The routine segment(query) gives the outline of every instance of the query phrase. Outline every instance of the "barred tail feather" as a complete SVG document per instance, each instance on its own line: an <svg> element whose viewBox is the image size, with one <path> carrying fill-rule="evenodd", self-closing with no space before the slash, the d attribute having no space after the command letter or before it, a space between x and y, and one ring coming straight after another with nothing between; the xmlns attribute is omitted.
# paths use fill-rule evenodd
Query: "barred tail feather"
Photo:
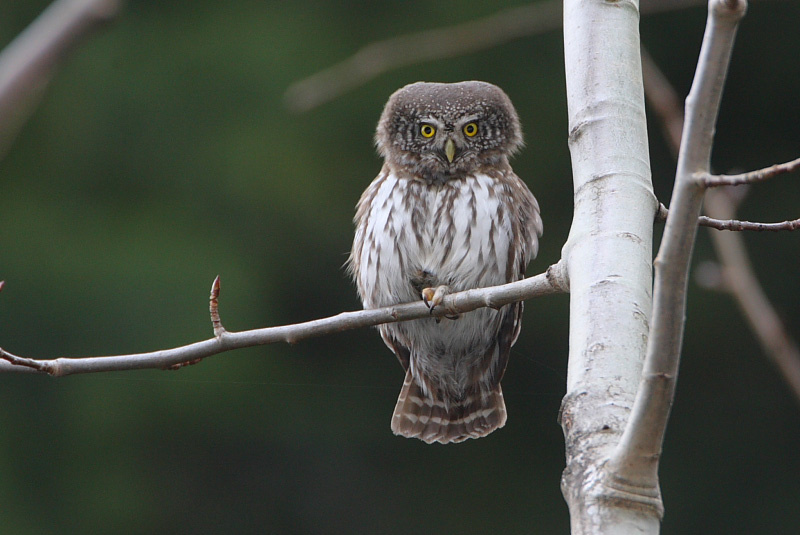
<svg viewBox="0 0 800 535"><path fill-rule="evenodd" d="M408 438L418 438L427 443L439 442L443 444L461 442L470 438L482 437L503 426L507 417L502 391L499 384L493 390L486 392L479 392L466 397L462 400L450 400L449 404L425 394L423 390L413 378L409 369L406 374L405 380L392 419L391 428L394 433Z"/></svg>

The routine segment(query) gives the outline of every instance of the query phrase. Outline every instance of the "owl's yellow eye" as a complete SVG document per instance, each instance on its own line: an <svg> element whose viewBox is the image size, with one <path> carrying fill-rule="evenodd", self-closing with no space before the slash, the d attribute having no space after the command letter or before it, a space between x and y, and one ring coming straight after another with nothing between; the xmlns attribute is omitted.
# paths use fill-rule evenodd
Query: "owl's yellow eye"
<svg viewBox="0 0 800 535"><path fill-rule="evenodd" d="M429 124L422 124L420 128L420 132L422 136L426 138L430 138L434 136L435 132L435 127Z"/></svg>
<svg viewBox="0 0 800 535"><path fill-rule="evenodd" d="M463 131L466 136L471 137L475 136L478 132L478 127L476 123L472 122L467 124L463 127Z"/></svg>

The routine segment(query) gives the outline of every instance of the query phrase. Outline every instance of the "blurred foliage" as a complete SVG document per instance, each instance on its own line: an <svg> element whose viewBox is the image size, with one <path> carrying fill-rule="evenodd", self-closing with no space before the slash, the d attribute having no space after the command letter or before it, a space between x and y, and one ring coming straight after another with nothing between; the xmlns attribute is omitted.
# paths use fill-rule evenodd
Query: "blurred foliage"
<svg viewBox="0 0 800 535"><path fill-rule="evenodd" d="M148 351L208 338L207 293L215 274L222 277L221 314L231 330L295 322L359 308L354 289L341 268L352 240L352 207L381 164L372 147L373 127L390 92L411 81L489 80L506 89L526 126L527 147L513 164L540 200L546 227L542 251L529 270L537 273L559 258L572 216L561 35L557 30L461 57L400 68L307 114L292 114L283 107L283 92L291 83L347 57L373 40L477 18L520 1L365 2L132 1L117 22L85 43L66 63L0 168L0 278L8 282L0 297L0 345L18 354L40 358ZM61 378L3 375L0 393L0 522L7 534L71 533L568 533L568 515L559 490L564 444L556 419L565 381L568 326L568 297L558 296L531 301L504 383L510 417L507 427L485 439L443 448L393 437L388 423L402 380L402 369L371 329L291 345L229 352L178 372L150 371ZM800 521L796 500L800 490L800 415L797 404L767 361L729 297L692 286L682 373L661 467L666 533L797 532ZM721 171L753 169L797 157L800 146L798 2L754 2L741 28L720 118L714 164ZM681 93L689 89L705 20L705 8L698 7L642 19L643 42ZM752 235L746 238L764 285L794 334L800 338L799 234ZM800 186L794 176L753 187L741 217L773 221L797 217ZM0 46L4 46L48 4L40 0L6 0L0 8ZM650 126L654 183L660 199L668 203L674 165L656 122ZM714 258L703 231L694 261Z"/></svg>

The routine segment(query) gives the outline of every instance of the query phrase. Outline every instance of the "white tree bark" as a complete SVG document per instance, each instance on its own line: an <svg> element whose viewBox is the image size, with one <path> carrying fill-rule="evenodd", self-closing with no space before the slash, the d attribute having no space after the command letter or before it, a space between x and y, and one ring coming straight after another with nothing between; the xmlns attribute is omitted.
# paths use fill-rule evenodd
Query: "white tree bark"
<svg viewBox="0 0 800 535"><path fill-rule="evenodd" d="M570 510L573 533L657 533L661 508L657 484L641 489L613 478L603 467L622 435L638 386L648 338L651 304L653 219L658 206L651 183L639 44L639 8L637 0L564 0L564 34L569 123L569 141L573 170L575 211L571 232L561 255L567 266L570 288L570 340L567 392L562 405L561 422L565 434L567 463L562 480L562 490Z"/></svg>
<svg viewBox="0 0 800 535"><path fill-rule="evenodd" d="M571 292L571 324L568 388L561 412L567 445L567 465L561 485L570 508L573 534L658 534L663 510L658 481L658 463L677 378L683 334L689 265L705 188L726 183L764 179L771 170L734 177L713 177L709 172L716 117L738 22L746 12L746 0L710 0L708 21L693 86L689 95L672 203L656 262L652 323L649 318L651 277L651 222L656 209L649 176L638 31L638 6L635 0L565 0L565 48L570 128L576 206L573 227L564 251Z"/></svg>

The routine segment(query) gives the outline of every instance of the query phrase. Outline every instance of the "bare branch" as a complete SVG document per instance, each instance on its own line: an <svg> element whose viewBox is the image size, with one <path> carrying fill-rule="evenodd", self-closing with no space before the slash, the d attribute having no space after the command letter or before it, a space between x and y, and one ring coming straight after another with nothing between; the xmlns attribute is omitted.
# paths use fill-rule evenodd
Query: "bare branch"
<svg viewBox="0 0 800 535"><path fill-rule="evenodd" d="M487 17L452 26L409 34L371 43L343 61L293 84L286 90L285 99L288 107L297 112L307 111L364 84L382 73L411 64L453 57L499 45L521 37L539 34L558 29L562 26L561 0L546 0L519 7L504 10ZM661 0L657 2L643 2L640 9L642 15L651 14L702 5L705 0Z"/></svg>
<svg viewBox="0 0 800 535"><path fill-rule="evenodd" d="M742 231L791 231L800 229L800 219L791 220L774 223L765 223L745 221L733 219L723 220L704 216L700 216L698 221L699 225L719 230Z"/></svg>
<svg viewBox="0 0 800 535"><path fill-rule="evenodd" d="M221 324L218 313L219 279L215 279L210 299L210 306L215 333L215 338L171 349L137 354L79 358L59 358L51 360L39 360L16 356L0 348L0 372L41 372L56 376L84 373L141 369L173 369L229 350L281 342L292 344L305 339L368 326L428 317L438 317L468 312L483 307L497 308L510 303L530 298L568 291L563 267L560 261L549 268L547 272L509 284L460 292L446 296L442 305L431 312L422 301L382 308L341 313L335 316L296 324L237 332L226 331Z"/></svg>
<svg viewBox="0 0 800 535"><path fill-rule="evenodd" d="M698 225L718 230L741 231L791 231L800 229L800 219L791 220L775 223L765 223L745 221L733 219L722 220L705 216L698 216ZM669 215L669 211L663 203L659 203L659 207L656 213L656 221L666 221Z"/></svg>
<svg viewBox="0 0 800 535"><path fill-rule="evenodd" d="M122 0L56 0L22 33L0 53L0 158L4 154L29 115L35 107L57 68L82 40L117 15L121 9Z"/></svg>
<svg viewBox="0 0 800 535"><path fill-rule="evenodd" d="M698 174L697 179L702 186L707 187L735 186L760 182L765 181L780 174L790 173L800 168L800 158L785 163L773 165L767 168L745 173L733 175L714 175L707 173L702 173Z"/></svg>
<svg viewBox="0 0 800 535"><path fill-rule="evenodd" d="M794 393L796 399L800 402L800 349L788 332L784 323L770 302L759 282L748 256L741 236L734 233L711 232L712 244L721 263L724 286L734 298L754 331L766 354L770 358ZM730 200L725 189L716 189L708 192L705 199L705 206L708 213L724 218L731 218L735 216L735 203Z"/></svg>
<svg viewBox="0 0 800 535"><path fill-rule="evenodd" d="M789 334L784 323L767 297L752 267L741 235L734 233L709 232L717 255L721 262L722 288L732 294L761 344L766 355L771 359L793 391L797 400L800 401L800 347ZM670 126L684 123L677 93L650 57L643 54L646 96L651 100L667 100L671 101L654 106L667 130L672 134L667 136L676 153L680 145L680 133ZM751 223L733 221L738 205L744 198L746 187L710 189L705 196L705 207L709 214L721 218L727 218L729 222L751 225ZM662 203L656 217L665 220L669 212ZM721 219L714 219L701 216L698 224L717 222L725 224ZM648 82L647 74L653 76ZM656 85L658 90L651 91Z"/></svg>
<svg viewBox="0 0 800 535"><path fill-rule="evenodd" d="M0 348L0 358L4 360L12 366L0 366L0 370L5 371L18 371L22 372L27 371L36 371L48 373L47 361L38 361L14 355Z"/></svg>
<svg viewBox="0 0 800 535"><path fill-rule="evenodd" d="M689 264L693 248L704 191L694 179L696 170L708 172L715 124L737 27L747 8L746 0L709 0L707 24L694 81L686 103L686 115L670 212L659 251L654 263L655 269L653 312L642 378L629 420L609 463L623 480L640 481L648 476L657 482L658 461L674 394L683 337Z"/></svg>
<svg viewBox="0 0 800 535"><path fill-rule="evenodd" d="M522 36L559 28L561 24L561 2L557 0L541 2L501 11L488 17L448 27L409 34L369 44L344 61L293 84L288 88L285 96L288 108L298 111L306 111L338 96L389 70L420 62L451 57L495 46Z"/></svg>

